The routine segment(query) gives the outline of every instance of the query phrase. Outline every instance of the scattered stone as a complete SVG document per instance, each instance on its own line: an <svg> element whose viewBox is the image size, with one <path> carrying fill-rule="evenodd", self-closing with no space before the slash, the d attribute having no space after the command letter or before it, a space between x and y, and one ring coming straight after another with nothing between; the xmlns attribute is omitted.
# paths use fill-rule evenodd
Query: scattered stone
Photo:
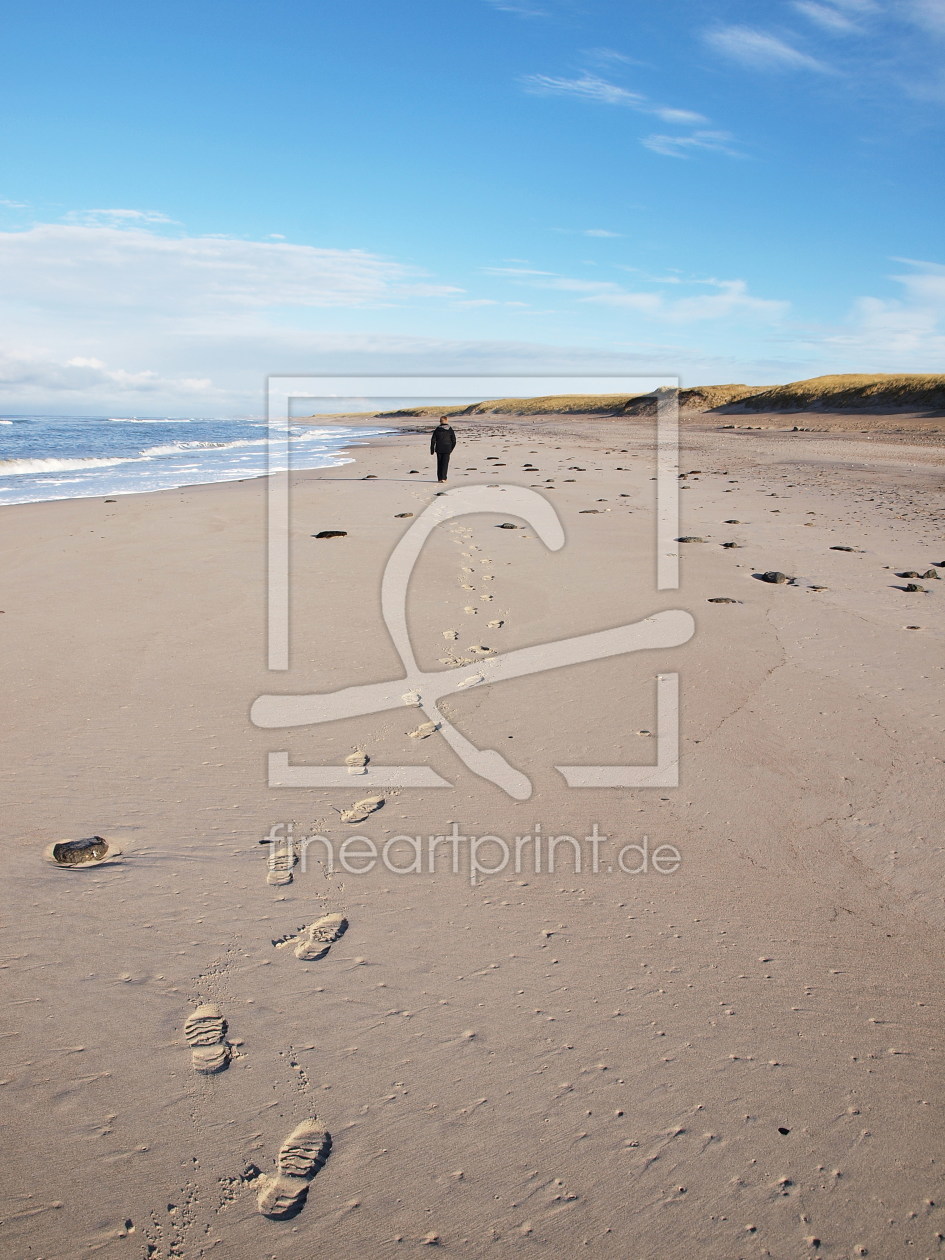
<svg viewBox="0 0 945 1260"><path fill-rule="evenodd" d="M697 536L682 536L676 539L681 543L703 543L704 539Z"/></svg>
<svg viewBox="0 0 945 1260"><path fill-rule="evenodd" d="M916 571L903 571L897 573L897 576L904 579L918 579L921 575Z"/></svg>
<svg viewBox="0 0 945 1260"><path fill-rule="evenodd" d="M409 512L404 512L402 513L395 514L395 519L400 519L413 517L415 513Z"/></svg>
<svg viewBox="0 0 945 1260"><path fill-rule="evenodd" d="M347 531L339 530L322 530L313 536L317 539L327 539L347 536Z"/></svg>
<svg viewBox="0 0 945 1260"><path fill-rule="evenodd" d="M739 548L741 545L733 541L729 541L724 543L720 545L726 549L732 549Z"/></svg>
<svg viewBox="0 0 945 1260"><path fill-rule="evenodd" d="M909 582L903 589L906 593L927 593L926 588L916 583Z"/></svg>
<svg viewBox="0 0 945 1260"><path fill-rule="evenodd" d="M369 475L365 475L362 479L366 480L371 479L377 479L377 476L373 474L367 474Z"/></svg>
<svg viewBox="0 0 945 1260"><path fill-rule="evenodd" d="M910 630L921 630L921 627L917 625L908 625L903 628Z"/></svg>
<svg viewBox="0 0 945 1260"><path fill-rule="evenodd" d="M833 545L829 548L833 550L845 552L854 552L859 550L851 546L843 545Z"/></svg>
<svg viewBox="0 0 945 1260"><path fill-rule="evenodd" d="M350 775L366 774L369 757L365 752L358 750L350 754L345 757L345 764Z"/></svg>
<svg viewBox="0 0 945 1260"><path fill-rule="evenodd" d="M580 510L579 514L601 514L600 509L584 509Z"/></svg>
<svg viewBox="0 0 945 1260"><path fill-rule="evenodd" d="M113 498L109 498L104 500L104 503L114 503L117 501Z"/></svg>
<svg viewBox="0 0 945 1260"><path fill-rule="evenodd" d="M925 573L918 575L924 580L941 580L940 575L936 569L930 568Z"/></svg>
<svg viewBox="0 0 945 1260"><path fill-rule="evenodd" d="M436 732L439 728L439 724L431 721L422 724L416 729L408 733L410 738L421 739L427 738Z"/></svg>
<svg viewBox="0 0 945 1260"><path fill-rule="evenodd" d="M723 523L732 524L740 524L741 522L736 519L728 519Z"/></svg>
<svg viewBox="0 0 945 1260"><path fill-rule="evenodd" d="M119 851L111 848L107 840L99 836L94 836L89 838L62 841L48 846L45 852L46 857L59 866L72 868L100 864Z"/></svg>
<svg viewBox="0 0 945 1260"><path fill-rule="evenodd" d="M509 522L503 522L497 526L497 528L506 529L515 529L519 528L516 524Z"/></svg>
<svg viewBox="0 0 945 1260"><path fill-rule="evenodd" d="M767 571L760 575L760 579L766 582L774 584L782 584L786 583L790 580L787 575L779 571Z"/></svg>
<svg viewBox="0 0 945 1260"><path fill-rule="evenodd" d="M728 597L711 597L706 601L715 604L736 604L742 602Z"/></svg>
<svg viewBox="0 0 945 1260"><path fill-rule="evenodd" d="M419 475L419 470L409 470L409 474L407 475Z"/></svg>

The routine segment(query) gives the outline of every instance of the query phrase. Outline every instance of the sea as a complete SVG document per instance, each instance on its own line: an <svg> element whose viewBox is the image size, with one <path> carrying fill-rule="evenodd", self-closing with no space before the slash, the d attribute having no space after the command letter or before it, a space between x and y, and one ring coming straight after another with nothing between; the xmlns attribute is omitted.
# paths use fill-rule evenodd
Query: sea
<svg viewBox="0 0 945 1260"><path fill-rule="evenodd" d="M257 477L285 466L267 467L267 422L253 419L160 418L14 415L0 415L0 505L47 500L121 495ZM292 469L331 467L352 462L352 455L340 453L367 438L391 431L380 427L328 425L293 425L290 430L289 459Z"/></svg>

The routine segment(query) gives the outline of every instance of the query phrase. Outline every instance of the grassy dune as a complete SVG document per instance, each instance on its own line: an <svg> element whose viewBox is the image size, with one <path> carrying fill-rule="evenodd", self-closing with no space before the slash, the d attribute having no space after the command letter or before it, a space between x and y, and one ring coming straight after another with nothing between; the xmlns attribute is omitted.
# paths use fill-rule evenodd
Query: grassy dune
<svg viewBox="0 0 945 1260"><path fill-rule="evenodd" d="M945 406L945 375L921 374L846 374L823 376L757 391L736 403L740 409L754 411L883 410L912 410L939 409Z"/></svg>
<svg viewBox="0 0 945 1260"><path fill-rule="evenodd" d="M939 411L945 408L945 375L923 374L848 374L823 376L772 387L749 386L741 384L708 385L679 389L679 409L690 412L730 411L759 412L865 412ZM417 419L427 423L440 417L578 415L609 417L646 417L655 415L657 394L575 394L487 400L469 405L427 405L374 414L380 419Z"/></svg>

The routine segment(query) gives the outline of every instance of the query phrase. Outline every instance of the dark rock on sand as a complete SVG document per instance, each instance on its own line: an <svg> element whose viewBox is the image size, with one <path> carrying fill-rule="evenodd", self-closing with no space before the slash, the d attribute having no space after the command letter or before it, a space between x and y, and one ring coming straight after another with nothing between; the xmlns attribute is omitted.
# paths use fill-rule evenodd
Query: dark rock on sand
<svg viewBox="0 0 945 1260"><path fill-rule="evenodd" d="M930 568L925 573L918 575L925 580L941 580L941 576L936 569Z"/></svg>
<svg viewBox="0 0 945 1260"><path fill-rule="evenodd" d="M401 513L395 514L395 519L409 518L414 516L414 513L410 512Z"/></svg>
<svg viewBox="0 0 945 1260"><path fill-rule="evenodd" d="M763 581L774 584L783 584L790 581L787 575L779 571L767 571L757 576Z"/></svg>
<svg viewBox="0 0 945 1260"><path fill-rule="evenodd" d="M101 862L109 852L108 842L102 837L94 836L85 839L65 841L51 845L51 856L59 866L78 866Z"/></svg>
<svg viewBox="0 0 945 1260"><path fill-rule="evenodd" d="M513 523L509 522L505 522L498 525L497 528L504 529L516 529L519 527Z"/></svg>
<svg viewBox="0 0 945 1260"><path fill-rule="evenodd" d="M718 604L736 604L742 602L728 597L712 597L707 599L707 602Z"/></svg>
<svg viewBox="0 0 945 1260"><path fill-rule="evenodd" d="M850 546L844 545L833 545L829 548L833 550L845 552L853 552L857 550L856 548Z"/></svg>
<svg viewBox="0 0 945 1260"><path fill-rule="evenodd" d="M724 523L731 524L737 524L741 523L739 520L735 519L729 519L724 522Z"/></svg>
<svg viewBox="0 0 945 1260"><path fill-rule="evenodd" d="M903 589L907 593L927 593L926 588L916 583L909 582Z"/></svg>
<svg viewBox="0 0 945 1260"><path fill-rule="evenodd" d="M739 548L741 545L733 541L729 541L721 544L722 548L728 549Z"/></svg>
<svg viewBox="0 0 945 1260"><path fill-rule="evenodd" d="M327 539L347 536L347 531L339 530L322 530L313 536L317 539Z"/></svg>
<svg viewBox="0 0 945 1260"><path fill-rule="evenodd" d="M916 571L903 571L901 572L897 572L897 576L904 579L918 579L921 575Z"/></svg>
<svg viewBox="0 0 945 1260"><path fill-rule="evenodd" d="M676 539L681 543L703 543L704 539L697 536L682 536Z"/></svg>

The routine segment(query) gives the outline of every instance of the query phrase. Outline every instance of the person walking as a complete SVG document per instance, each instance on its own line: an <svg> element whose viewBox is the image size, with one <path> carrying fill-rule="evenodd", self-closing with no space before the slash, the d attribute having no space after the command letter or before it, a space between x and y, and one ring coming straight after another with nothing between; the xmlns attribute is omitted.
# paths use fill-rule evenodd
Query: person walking
<svg viewBox="0 0 945 1260"><path fill-rule="evenodd" d="M436 456L437 466L437 479L440 484L446 484L450 456L456 444L456 436L446 416L442 416L437 426L431 434L430 453Z"/></svg>

